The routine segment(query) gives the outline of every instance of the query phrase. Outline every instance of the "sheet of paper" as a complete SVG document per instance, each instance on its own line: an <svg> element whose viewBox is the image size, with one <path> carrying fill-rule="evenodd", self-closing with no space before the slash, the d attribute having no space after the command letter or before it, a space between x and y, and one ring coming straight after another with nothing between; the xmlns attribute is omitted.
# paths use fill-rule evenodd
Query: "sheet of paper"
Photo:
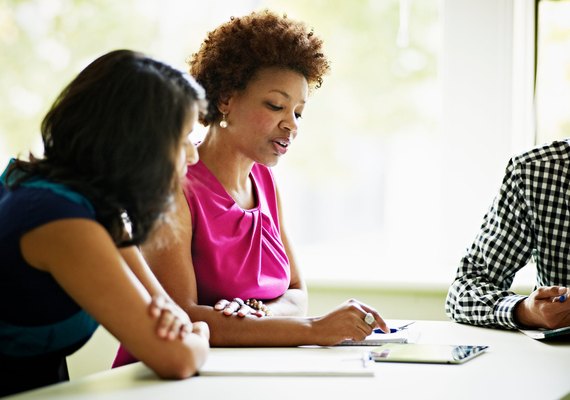
<svg viewBox="0 0 570 400"><path fill-rule="evenodd" d="M520 331L531 338L539 340L551 338L564 336L569 335L570 338L570 326L561 328L548 330L549 329L543 329L531 330L521 329Z"/></svg>
<svg viewBox="0 0 570 400"><path fill-rule="evenodd" d="M400 321L398 325L394 326L397 332L391 333L373 333L361 341L346 340L338 344L338 346L378 346L387 343L413 343L418 340L420 333L418 330L414 329L413 325L414 321Z"/></svg>
<svg viewBox="0 0 570 400"><path fill-rule="evenodd" d="M360 351L348 352L336 352L331 349L322 349L318 351L314 349L298 349L294 352L283 352L272 349L265 351L259 351L253 356L237 351L227 351L220 353L212 353L198 373L202 376L374 376L374 371L370 364L369 353Z"/></svg>

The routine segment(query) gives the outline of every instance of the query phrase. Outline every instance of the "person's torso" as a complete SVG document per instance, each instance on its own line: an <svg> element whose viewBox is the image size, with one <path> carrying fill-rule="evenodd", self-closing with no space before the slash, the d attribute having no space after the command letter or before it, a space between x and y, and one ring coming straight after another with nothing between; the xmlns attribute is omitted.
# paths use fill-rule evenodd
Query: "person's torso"
<svg viewBox="0 0 570 400"><path fill-rule="evenodd" d="M250 175L257 202L253 209L245 210L238 206L221 184L201 161L195 165L189 167L184 190L191 212L193 232L192 247L192 258L195 270L198 290L198 299L200 304L211 305L221 299L243 298L272 299L282 295L288 288L290 281L289 261L280 234L275 185L270 170L260 164L255 164Z"/></svg>
<svg viewBox="0 0 570 400"><path fill-rule="evenodd" d="M70 190L67 195L62 192L65 188L55 184L52 189L49 182L43 180L41 184L20 186L13 190L9 190L0 182L0 356L17 357L37 357L49 354L70 354L87 341L97 327L97 323L64 291L49 273L39 270L29 265L23 257L20 248L21 237L32 230L48 223L69 218L77 218L96 219L93 210L84 202L78 201L82 196Z"/></svg>
<svg viewBox="0 0 570 400"><path fill-rule="evenodd" d="M521 181L522 196L527 203L528 216L538 252L537 284L542 286L559 285L565 286L570 284L570 143L566 141L558 141L547 145L541 146L514 158L514 167Z"/></svg>

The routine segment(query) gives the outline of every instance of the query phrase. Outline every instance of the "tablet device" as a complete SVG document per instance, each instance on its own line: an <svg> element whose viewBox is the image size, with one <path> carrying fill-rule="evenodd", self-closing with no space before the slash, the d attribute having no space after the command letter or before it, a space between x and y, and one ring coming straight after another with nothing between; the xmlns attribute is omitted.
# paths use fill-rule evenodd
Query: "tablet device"
<svg viewBox="0 0 570 400"><path fill-rule="evenodd" d="M388 343L375 348L371 352L371 358L377 362L398 362L421 363L456 364L461 364L483 353L489 347L482 345L456 345L436 344L402 343Z"/></svg>

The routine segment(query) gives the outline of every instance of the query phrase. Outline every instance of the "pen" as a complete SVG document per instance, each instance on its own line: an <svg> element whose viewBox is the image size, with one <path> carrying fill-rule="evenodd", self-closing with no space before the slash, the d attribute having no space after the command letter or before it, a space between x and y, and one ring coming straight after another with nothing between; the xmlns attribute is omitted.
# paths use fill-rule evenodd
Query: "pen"
<svg viewBox="0 0 570 400"><path fill-rule="evenodd" d="M412 324L416 321L412 321L400 326L397 328L390 328L390 332L385 332L380 329L381 328L376 328L372 331L375 333L382 333L380 334L389 333L395 333L401 330L407 329L406 328L410 325Z"/></svg>
<svg viewBox="0 0 570 400"><path fill-rule="evenodd" d="M566 302L564 301L568 300L569 290L567 289L565 294L563 294L558 297L558 301L561 303Z"/></svg>
<svg viewBox="0 0 570 400"><path fill-rule="evenodd" d="M376 328L372 331L374 331L374 333L378 333L382 334L389 333L395 333L399 331L401 329L395 328L390 328L390 332L385 332L380 329L381 328Z"/></svg>

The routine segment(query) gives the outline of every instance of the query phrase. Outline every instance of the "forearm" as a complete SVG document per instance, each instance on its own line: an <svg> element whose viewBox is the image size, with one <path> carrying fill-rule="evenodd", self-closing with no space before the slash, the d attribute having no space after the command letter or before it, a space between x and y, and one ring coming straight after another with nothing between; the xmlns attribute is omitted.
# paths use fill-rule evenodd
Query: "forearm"
<svg viewBox="0 0 570 400"><path fill-rule="evenodd" d="M150 269L139 249L134 246L124 248L120 249L120 253L126 263L151 296L162 295L169 299L169 296Z"/></svg>
<svg viewBox="0 0 570 400"><path fill-rule="evenodd" d="M314 332L313 319L298 317L270 317L260 318L251 316L239 317L237 315L227 316L209 306L194 305L185 308L192 320L205 321L210 328L210 344L215 347L250 346L261 347L280 346L296 346L315 343L318 339Z"/></svg>
<svg viewBox="0 0 570 400"><path fill-rule="evenodd" d="M526 297L517 295L510 291L501 289L488 282L484 282L480 277L475 278L467 276L463 276L455 280L448 292L445 307L446 314L455 321L475 325L501 327L509 329L514 329L518 327L514 318L514 307Z"/></svg>

